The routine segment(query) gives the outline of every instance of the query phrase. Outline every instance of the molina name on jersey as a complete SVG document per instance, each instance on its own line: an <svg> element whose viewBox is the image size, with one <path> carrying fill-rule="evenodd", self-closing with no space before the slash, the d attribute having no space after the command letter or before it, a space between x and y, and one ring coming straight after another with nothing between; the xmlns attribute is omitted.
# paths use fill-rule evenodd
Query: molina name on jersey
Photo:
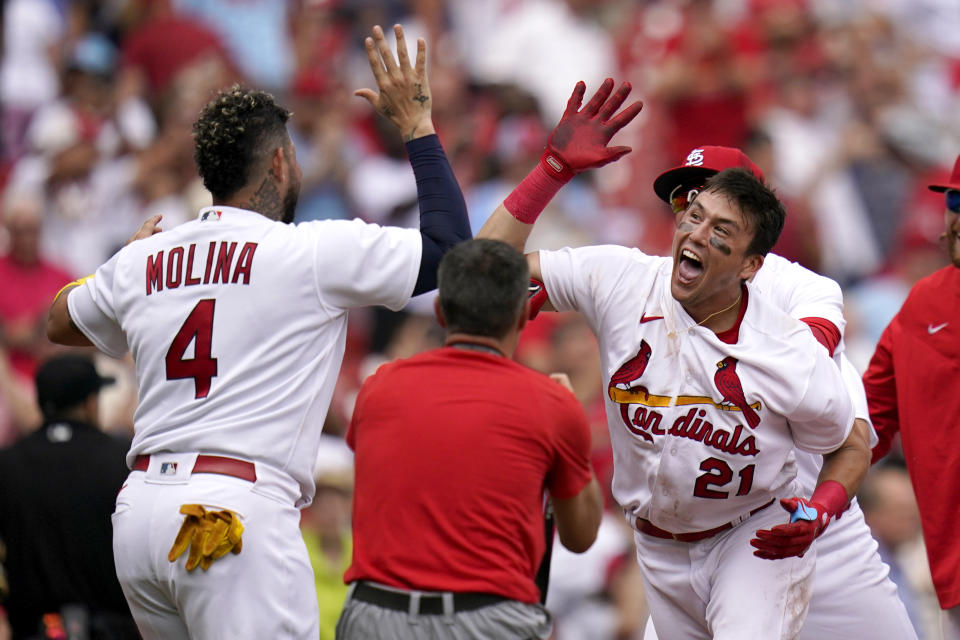
<svg viewBox="0 0 960 640"><path fill-rule="evenodd" d="M198 243L191 243L185 246L176 246L167 250L162 249L147 257L145 267L146 295L150 295L155 291L162 291L165 285L168 290L183 286L236 283L249 284L257 243L248 241L243 243L242 248L237 252L238 242L219 241L208 241L206 249L201 245L199 259L195 260ZM198 266L196 273L194 267L195 261Z"/></svg>

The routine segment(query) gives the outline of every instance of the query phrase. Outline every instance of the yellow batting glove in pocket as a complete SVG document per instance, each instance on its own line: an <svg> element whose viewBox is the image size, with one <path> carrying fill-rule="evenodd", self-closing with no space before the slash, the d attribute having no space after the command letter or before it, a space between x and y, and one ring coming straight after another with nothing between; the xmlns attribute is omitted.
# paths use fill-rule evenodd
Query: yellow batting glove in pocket
<svg viewBox="0 0 960 640"><path fill-rule="evenodd" d="M214 561L230 552L238 555L242 549L242 533L244 529L238 514L229 510L209 511L199 504L185 504L180 507L180 513L186 516L172 547L168 554L168 560L173 563L189 548L190 550L186 564L186 570L191 571L199 565L206 571Z"/></svg>

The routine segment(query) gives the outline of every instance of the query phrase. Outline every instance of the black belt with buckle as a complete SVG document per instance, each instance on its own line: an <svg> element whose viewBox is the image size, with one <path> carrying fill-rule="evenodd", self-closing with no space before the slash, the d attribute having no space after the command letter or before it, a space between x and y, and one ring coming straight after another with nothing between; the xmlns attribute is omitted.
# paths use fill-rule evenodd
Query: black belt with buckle
<svg viewBox="0 0 960 640"><path fill-rule="evenodd" d="M390 590L380 588L367 582L358 582L352 594L353 599L397 611L409 612L412 594ZM478 593L468 592L460 593L452 592L454 613L474 610L504 602L510 599L503 596L485 593ZM413 611L414 614L427 615L444 615L443 594L421 592L418 610Z"/></svg>

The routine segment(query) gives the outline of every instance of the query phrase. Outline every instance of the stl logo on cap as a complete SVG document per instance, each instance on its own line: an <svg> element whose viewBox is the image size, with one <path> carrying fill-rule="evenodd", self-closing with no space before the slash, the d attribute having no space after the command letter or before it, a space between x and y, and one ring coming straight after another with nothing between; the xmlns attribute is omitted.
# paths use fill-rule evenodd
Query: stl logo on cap
<svg viewBox="0 0 960 640"><path fill-rule="evenodd" d="M684 166L702 166L704 161L704 150L699 148L691 151L686 158Z"/></svg>

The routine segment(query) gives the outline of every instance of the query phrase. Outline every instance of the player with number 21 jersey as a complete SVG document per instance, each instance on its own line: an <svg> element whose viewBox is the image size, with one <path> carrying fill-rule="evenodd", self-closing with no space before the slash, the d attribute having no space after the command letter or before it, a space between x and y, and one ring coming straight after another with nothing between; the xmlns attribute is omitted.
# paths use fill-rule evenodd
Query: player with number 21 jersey
<svg viewBox="0 0 960 640"><path fill-rule="evenodd" d="M577 310L584 313L599 341L606 388L606 408L615 459L613 495L626 512L673 533L708 530L768 504L776 497L794 492L789 487L796 474L793 445L814 453L830 453L846 439L853 421L853 408L843 389L839 371L806 327L752 292L752 284L743 284L746 301L735 326L720 335L695 323L670 294L671 259L646 255L636 249L606 246L540 252L541 269L550 298L557 310Z"/></svg>

